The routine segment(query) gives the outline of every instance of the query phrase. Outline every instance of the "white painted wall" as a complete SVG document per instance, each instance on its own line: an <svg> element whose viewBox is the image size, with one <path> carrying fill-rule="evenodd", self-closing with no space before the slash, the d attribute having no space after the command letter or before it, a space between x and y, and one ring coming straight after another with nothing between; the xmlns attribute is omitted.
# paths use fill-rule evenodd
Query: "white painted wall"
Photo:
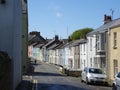
<svg viewBox="0 0 120 90"><path fill-rule="evenodd" d="M1 4L0 2L0 50L3 51L7 52L9 56L10 56L12 60L13 72L13 90L15 89L15 88L21 80L22 76L22 71L21 67L22 69L21 53L22 49L21 46L22 42L21 44L22 37L21 39L22 33L22 9L21 0L6 0L6 3L5 4Z"/></svg>
<svg viewBox="0 0 120 90"><path fill-rule="evenodd" d="M65 51L65 68L68 69L68 63L69 53L70 55L69 51L69 47L64 47Z"/></svg>
<svg viewBox="0 0 120 90"><path fill-rule="evenodd" d="M79 45L80 49L80 70L83 70L86 66L87 68L87 43L82 43Z"/></svg>
<svg viewBox="0 0 120 90"><path fill-rule="evenodd" d="M74 57L75 51L74 50L75 48L74 47L70 47L69 49L69 53L68 60L69 69L74 70L74 59L75 55ZM71 61L72 61L72 62L71 63Z"/></svg>
<svg viewBox="0 0 120 90"><path fill-rule="evenodd" d="M96 36L94 35L89 35L91 36L87 36L88 41L87 46L87 58L88 62L87 60L87 66L90 67L94 67L94 58L97 56L95 55L96 49Z"/></svg>

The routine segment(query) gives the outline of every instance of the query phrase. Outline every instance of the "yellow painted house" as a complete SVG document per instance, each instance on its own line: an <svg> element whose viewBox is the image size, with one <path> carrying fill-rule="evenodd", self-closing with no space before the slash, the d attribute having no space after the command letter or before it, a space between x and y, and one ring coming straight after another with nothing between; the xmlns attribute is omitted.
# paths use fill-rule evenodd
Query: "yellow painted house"
<svg viewBox="0 0 120 90"><path fill-rule="evenodd" d="M110 26L107 33L108 35L108 39L107 37L108 41L107 48L108 62L108 68L107 66L108 70L108 77L111 83L112 82L113 82L115 74L119 72L120 72L120 18L118 19L116 19Z"/></svg>

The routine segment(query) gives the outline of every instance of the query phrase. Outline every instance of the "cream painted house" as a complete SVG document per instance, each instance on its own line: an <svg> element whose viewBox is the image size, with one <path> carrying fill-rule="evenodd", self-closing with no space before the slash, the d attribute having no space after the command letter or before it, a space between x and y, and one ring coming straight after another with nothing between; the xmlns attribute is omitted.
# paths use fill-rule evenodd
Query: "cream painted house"
<svg viewBox="0 0 120 90"><path fill-rule="evenodd" d="M108 67L107 72L108 70L108 76L111 82L112 80L113 82L114 77L116 73L120 72L120 19L115 19L117 20L114 20L112 24L111 24L107 33L108 37L107 44L108 42L107 47L107 54L108 64L107 69Z"/></svg>

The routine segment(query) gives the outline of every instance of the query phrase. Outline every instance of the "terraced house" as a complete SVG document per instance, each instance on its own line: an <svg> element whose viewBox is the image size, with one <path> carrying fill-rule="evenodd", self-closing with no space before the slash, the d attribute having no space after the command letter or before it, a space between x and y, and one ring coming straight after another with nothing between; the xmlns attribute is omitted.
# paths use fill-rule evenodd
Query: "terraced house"
<svg viewBox="0 0 120 90"><path fill-rule="evenodd" d="M120 51L120 18L113 20L111 25L108 27L107 36L107 47L106 51L107 49L106 54L107 58L106 58L108 62L107 63L107 70L108 76L110 80L110 82L112 82L116 73L120 72L120 55L119 57Z"/></svg>
<svg viewBox="0 0 120 90"><path fill-rule="evenodd" d="M88 54L87 59L89 64L87 65L90 67L98 67L103 69L106 73L107 74L109 83L112 84L115 74L119 71L120 71L119 63L119 59L120 59L118 56L119 56L119 45L120 47L119 40L120 24L120 20L119 18L114 20L112 20L110 16L105 15L104 18L104 24L95 30L87 34L88 42L88 52L87 50Z"/></svg>
<svg viewBox="0 0 120 90"><path fill-rule="evenodd" d="M102 25L93 31L87 34L85 39L76 40L64 43L61 43L61 40L58 39L58 36L55 36L54 39L51 40L42 45L41 48L39 48L42 52L37 55L42 57L42 61L45 61L49 63L56 64L61 66L67 70L72 71L77 71L81 72L85 67L93 67L102 68L105 72L107 74L109 83L111 84L113 81L115 74L120 71L120 65L119 67L120 61L120 56L119 58L120 48L120 40L119 42L120 34L120 18L112 20L111 16L104 15L104 21L103 25ZM33 54L38 52L36 51Z"/></svg>

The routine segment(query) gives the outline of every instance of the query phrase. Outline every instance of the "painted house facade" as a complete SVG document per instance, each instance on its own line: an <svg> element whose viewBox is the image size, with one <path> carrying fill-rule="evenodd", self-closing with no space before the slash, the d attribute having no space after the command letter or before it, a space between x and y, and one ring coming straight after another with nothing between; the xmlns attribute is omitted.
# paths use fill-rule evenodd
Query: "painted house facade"
<svg viewBox="0 0 120 90"><path fill-rule="evenodd" d="M73 60L74 64L73 62L74 66L73 64L74 68L72 69L77 70L81 69L80 68L80 47L79 47L81 40L77 40L73 41L73 43L71 45L71 46L73 49L73 56L74 60L73 58L74 62ZM70 50L70 52L71 52L71 51Z"/></svg>
<svg viewBox="0 0 120 90"><path fill-rule="evenodd" d="M108 30L108 28L112 23L110 16L105 15L104 18L104 24L95 30L87 34L88 42L88 64L89 62L88 66L91 67L95 67L102 68L105 72L106 70L106 62L107 64L106 57L106 44L107 46L106 39L106 33Z"/></svg>
<svg viewBox="0 0 120 90"><path fill-rule="evenodd" d="M40 53L41 53L41 49L39 48L42 48L40 47L44 45L46 41L40 34L40 32L34 31L33 31L29 33L28 38L28 57L33 58L37 60L41 60Z"/></svg>
<svg viewBox="0 0 120 90"><path fill-rule="evenodd" d="M68 58L67 62L68 60L68 65L67 65L69 70L73 70L74 68L74 47L72 47L73 42L70 42L67 47L68 56L67 60Z"/></svg>
<svg viewBox="0 0 120 90"><path fill-rule="evenodd" d="M60 59L60 65L64 67L65 67L65 53L64 44L65 46L68 41L65 41L63 40L61 45L58 47L57 48L60 54L59 61Z"/></svg>
<svg viewBox="0 0 120 90"><path fill-rule="evenodd" d="M90 33L89 32L87 36L88 40L88 63L90 63L90 65L89 66L102 68L106 73L108 77L110 83L112 83L114 78L115 74L120 71L119 62L119 58L120 60L118 53L119 55L119 40L120 36L119 38L120 28L120 19L111 20L111 18L108 18L106 23L106 19L103 20L105 20L104 24L94 31ZM91 49L94 49L94 55L91 54L93 54L90 49L90 45L93 46L91 45L95 46L95 50L94 47ZM93 63L92 58L90 62L90 56L92 56L91 58L93 57L94 62ZM94 43L90 44L91 41L93 41L94 38ZM108 17L110 16L105 16L105 18ZM93 39L90 40L90 38L91 38Z"/></svg>
<svg viewBox="0 0 120 90"><path fill-rule="evenodd" d="M88 40L85 39L81 40L79 47L79 49L80 53L79 51L80 56L79 54L80 58L79 56L80 60L80 65L79 69L82 70L86 67L87 67L88 62L86 61L88 61L87 58L87 41Z"/></svg>
<svg viewBox="0 0 120 90"><path fill-rule="evenodd" d="M65 56L64 54L65 61L65 65L64 66L66 67L63 67L67 69L72 68L72 64L71 66L72 62L69 60L71 60L70 55L70 44L72 44L72 42L70 42L66 43L63 47L64 51Z"/></svg>
<svg viewBox="0 0 120 90"><path fill-rule="evenodd" d="M49 48L53 45L59 43L59 38L56 34L55 37L47 43L42 47L43 55L43 61L44 61L49 63Z"/></svg>
<svg viewBox="0 0 120 90"><path fill-rule="evenodd" d="M87 41L88 39L87 44L87 66L90 67L94 67L94 59L96 56L95 51L96 53L96 35L89 33L87 36Z"/></svg>
<svg viewBox="0 0 120 90"><path fill-rule="evenodd" d="M11 77L12 81L11 83L12 85L12 89L10 90L15 90L15 89L20 82L21 82L22 78L22 53L21 55L22 47L22 1L20 0L5 0L5 2L0 2L0 50L6 52L7 52L10 57L12 61L12 69L11 74L12 72L12 79Z"/></svg>
<svg viewBox="0 0 120 90"><path fill-rule="evenodd" d="M88 39L87 47L88 51L87 54L88 52L87 56L88 55L87 57L88 61L88 67L92 67L105 68L105 63L106 63L105 59L106 61L105 56L106 58L105 53L105 43L106 45L105 40L105 33L107 32L103 31L102 32L102 28L99 32L97 30L90 33L89 34L87 37Z"/></svg>
<svg viewBox="0 0 120 90"><path fill-rule="evenodd" d="M120 56L119 58L120 50L120 18L115 20L114 20L112 24L109 26L107 34L107 70L108 76L111 82L114 80L114 77L116 73L120 72Z"/></svg>
<svg viewBox="0 0 120 90"><path fill-rule="evenodd" d="M86 67L93 67L102 68L107 74L109 78L109 79L113 80L114 76L120 70L119 63L120 65L119 59L120 59L118 54L120 53L119 47L120 29L120 19L111 20L111 17L106 15L104 17L104 24L99 27L93 31L87 34L87 39L75 40L76 41L67 42L67 43L63 45L61 44L59 38L58 40L58 36L55 36L55 38L47 43L45 43L39 51L40 53L37 55L41 54L39 55L43 58L42 60L47 62L50 63L61 65L65 68L69 70L83 70L85 66ZM37 53L36 49L33 53ZM32 48L31 49L32 51Z"/></svg>
<svg viewBox="0 0 120 90"><path fill-rule="evenodd" d="M55 64L56 62L56 49L55 49L59 44L58 42L56 45L56 43L52 45L48 48L49 56L49 63Z"/></svg>

